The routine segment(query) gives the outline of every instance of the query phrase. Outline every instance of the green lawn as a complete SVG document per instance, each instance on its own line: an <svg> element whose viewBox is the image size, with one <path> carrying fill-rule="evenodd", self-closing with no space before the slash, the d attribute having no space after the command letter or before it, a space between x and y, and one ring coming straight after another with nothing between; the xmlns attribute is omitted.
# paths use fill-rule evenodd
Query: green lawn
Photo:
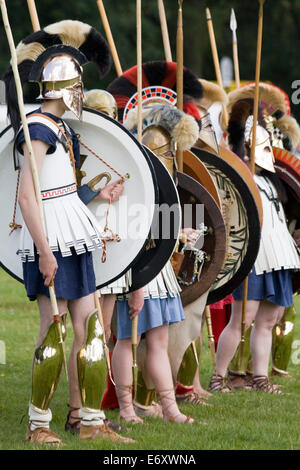
<svg viewBox="0 0 300 470"><path fill-rule="evenodd" d="M240 391L230 395L216 394L209 401L210 407L187 405L181 405L182 410L197 419L193 425L177 424L166 424L162 420L148 418L144 425L128 426L124 434L129 435L137 441L134 445L119 445L104 441L101 449L193 450L197 449L202 450L296 450L300 450L300 410L299 406L300 394L300 367L295 363L300 361L300 346L294 350L294 360L290 362L289 371L295 380L279 378L275 381L281 384L285 395L279 396L260 393ZM6 364L0 364L0 449L27 449L31 448L24 440L27 424L27 412L30 390L30 381L32 354L37 335L39 322L36 303L30 302L26 298L23 286L9 276L0 268L0 346L4 341L6 350ZM78 438L65 433L64 424L67 412L68 395L66 377L63 375L51 404L53 416L52 429L61 436L65 444L64 449L73 450L81 450L100 449L94 442L81 442ZM207 388L212 371L212 362L205 337L200 372L202 385ZM68 319L68 336L66 346L69 351L72 339L72 328ZM300 340L300 322L298 314L294 340ZM118 421L118 411L109 411L106 416ZM296 304L300 312L300 300L296 299Z"/></svg>

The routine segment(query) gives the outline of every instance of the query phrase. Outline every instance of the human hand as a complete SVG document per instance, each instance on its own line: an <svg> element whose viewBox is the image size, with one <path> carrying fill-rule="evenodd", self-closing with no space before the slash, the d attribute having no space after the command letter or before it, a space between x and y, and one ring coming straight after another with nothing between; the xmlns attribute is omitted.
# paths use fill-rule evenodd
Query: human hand
<svg viewBox="0 0 300 470"><path fill-rule="evenodd" d="M39 258L39 269L44 278L44 284L45 286L49 286L51 282L54 278L56 274L58 267L57 261L51 250L48 251L44 253L40 253Z"/></svg>
<svg viewBox="0 0 300 470"><path fill-rule="evenodd" d="M119 180L108 185L103 188L95 199L98 199L111 200L111 202L115 202L119 200L120 197L123 192L124 187L123 186L121 178L120 180Z"/></svg>
<svg viewBox="0 0 300 470"><path fill-rule="evenodd" d="M137 316L142 309L144 304L144 298L143 289L138 289L130 294L128 301L129 311L129 315L131 320Z"/></svg>
<svg viewBox="0 0 300 470"><path fill-rule="evenodd" d="M187 242L191 244L192 246L195 245L196 242L201 234L200 231L192 228L185 228L181 231L186 235L187 239Z"/></svg>

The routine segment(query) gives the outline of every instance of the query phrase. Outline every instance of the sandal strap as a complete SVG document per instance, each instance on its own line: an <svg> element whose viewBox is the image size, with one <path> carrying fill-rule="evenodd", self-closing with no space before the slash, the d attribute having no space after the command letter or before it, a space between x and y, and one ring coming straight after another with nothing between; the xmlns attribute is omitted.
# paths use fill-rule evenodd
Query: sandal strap
<svg viewBox="0 0 300 470"><path fill-rule="evenodd" d="M255 390L259 390L270 394L282 394L282 392L276 385L271 382L267 376L253 376L253 384L252 388Z"/></svg>
<svg viewBox="0 0 300 470"><path fill-rule="evenodd" d="M209 386L209 390L213 391L214 392L227 392L227 393L232 391L232 388L226 377L216 374L214 374L211 379Z"/></svg>

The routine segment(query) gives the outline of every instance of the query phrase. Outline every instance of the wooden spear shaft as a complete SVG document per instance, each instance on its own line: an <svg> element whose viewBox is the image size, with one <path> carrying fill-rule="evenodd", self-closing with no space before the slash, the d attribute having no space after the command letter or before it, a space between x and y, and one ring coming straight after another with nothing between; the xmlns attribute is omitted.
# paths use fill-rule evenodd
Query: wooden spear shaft
<svg viewBox="0 0 300 470"><path fill-rule="evenodd" d="M206 15L209 35L212 54L214 65L217 81L219 86L223 89L224 89L221 72L218 54L215 37L213 25L211 16L209 8L206 8ZM225 104L223 104L222 107L224 119L224 122L227 129L228 119L228 112Z"/></svg>
<svg viewBox="0 0 300 470"><path fill-rule="evenodd" d="M43 209L37 167L29 132L23 100L23 92L20 78L18 68L16 51L7 13L5 0L1 0L1 11L4 25L11 53L11 62L16 88L21 120L23 127L24 135L29 155L34 188L39 211L40 219L44 233L46 233ZM53 280L49 286L49 292L53 316L53 318L58 327L59 340L62 346L63 355L65 370L67 375L65 348L62 334L59 311L55 294Z"/></svg>
<svg viewBox="0 0 300 470"><path fill-rule="evenodd" d="M166 15L163 0L158 0L158 6L160 22L163 41L165 56L165 60L169 62L173 61L172 60L172 56L169 37L168 30Z"/></svg>
<svg viewBox="0 0 300 470"><path fill-rule="evenodd" d="M35 2L35 0L27 0L28 7L32 24L33 30L35 32L41 30L39 21L36 7Z"/></svg>
<svg viewBox="0 0 300 470"><path fill-rule="evenodd" d="M257 37L257 46L256 63L255 86L253 117L252 140L251 145L250 168L253 176L255 172L255 156L256 134L256 130L258 114L259 88L260 73L261 61L262 37L263 23L263 5L265 0L259 0L260 7L259 8L258 30ZM246 308L247 306L248 282L248 276L244 282L243 300L242 307L241 335L240 353L239 362L241 366L244 348L245 336Z"/></svg>
<svg viewBox="0 0 300 470"><path fill-rule="evenodd" d="M99 11L102 21L105 32L112 56L114 63L117 75L119 78L122 74L122 68L119 59L114 40L112 35L110 26L108 21L103 2L102 0L97 0L97 3Z"/></svg>
<svg viewBox="0 0 300 470"><path fill-rule="evenodd" d="M137 112L138 116L137 117L138 121L137 125L138 133L138 138L139 142L142 142L142 35L141 12L141 0L136 0L136 13L137 35L137 87L138 95ZM138 316L135 316L132 320L132 353L133 361L132 370L133 376L134 394L136 394L137 388L138 373L137 358L137 336L138 320Z"/></svg>
<svg viewBox="0 0 300 470"><path fill-rule="evenodd" d="M259 0L259 17L258 22L257 45L256 65L255 84L254 106L253 115L253 127L252 134L251 155L250 159L251 171L253 175L255 172L255 155L256 133L256 126L258 114L259 90L260 73L261 63L262 38L263 24L263 5L265 0Z"/></svg>
<svg viewBox="0 0 300 470"><path fill-rule="evenodd" d="M179 4L178 13L177 32L176 45L177 77L176 75L177 89L177 108L183 112L183 29L182 6L183 0L178 0L178 6ZM181 149L177 149L176 156L178 171L183 172L183 152Z"/></svg>

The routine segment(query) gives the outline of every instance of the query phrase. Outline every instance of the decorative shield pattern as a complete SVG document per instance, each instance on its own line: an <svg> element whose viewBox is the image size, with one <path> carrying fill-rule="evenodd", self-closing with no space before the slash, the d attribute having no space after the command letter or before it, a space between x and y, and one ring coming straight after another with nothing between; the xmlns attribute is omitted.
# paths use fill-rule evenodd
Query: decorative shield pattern
<svg viewBox="0 0 300 470"><path fill-rule="evenodd" d="M228 295L244 280L251 270L258 253L260 241L260 218L255 199L252 192L249 188L247 183L233 167L223 159L212 153L202 149L194 147L191 151L203 162L213 178L219 190L224 207L227 242L226 251L225 262L210 290L207 303L211 304L223 299Z"/></svg>
<svg viewBox="0 0 300 470"><path fill-rule="evenodd" d="M226 241L225 226L221 211L214 199L210 194L198 181L183 173L178 172L178 189L182 210L183 228L199 228L199 222L204 224L204 231L195 246L201 252L186 251L182 265L177 278L182 289L181 296L183 307L193 302L209 289L214 282L223 265L225 257ZM199 274L195 275L195 269L199 270ZM197 262L196 256L200 256L199 257Z"/></svg>

